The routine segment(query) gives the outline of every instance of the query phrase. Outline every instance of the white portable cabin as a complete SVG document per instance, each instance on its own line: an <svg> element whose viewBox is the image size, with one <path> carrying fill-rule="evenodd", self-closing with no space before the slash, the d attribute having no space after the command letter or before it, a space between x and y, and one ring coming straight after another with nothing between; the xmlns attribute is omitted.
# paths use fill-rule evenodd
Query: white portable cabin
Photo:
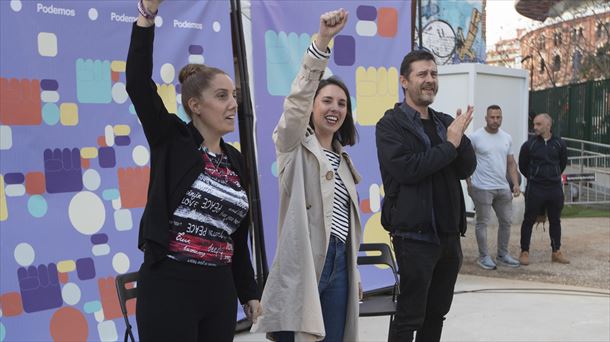
<svg viewBox="0 0 610 342"><path fill-rule="evenodd" d="M468 105L475 105L474 118L466 134L472 133L478 129L485 126L485 117L487 106L494 104L499 105L502 109L503 116L502 129L512 136L513 144L512 148L515 159L517 162L520 147L528 137L528 85L529 79L527 71L522 69L515 69L491 66L482 64L466 63L450 65L438 65L439 90L435 100L431 107L439 111L455 116L457 109L461 108L464 113ZM474 208L472 201L466 192L465 181L463 185L466 201L466 210L472 212ZM523 187L526 182L521 182Z"/></svg>

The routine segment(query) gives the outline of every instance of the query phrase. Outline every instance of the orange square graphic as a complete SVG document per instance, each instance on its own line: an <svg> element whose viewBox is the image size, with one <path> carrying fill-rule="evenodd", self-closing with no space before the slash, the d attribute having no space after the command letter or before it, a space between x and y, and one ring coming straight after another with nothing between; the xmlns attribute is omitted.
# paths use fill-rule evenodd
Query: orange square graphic
<svg viewBox="0 0 610 342"><path fill-rule="evenodd" d="M45 178L43 172L30 172L25 175L25 182L26 192L29 194L43 194L45 191Z"/></svg>
<svg viewBox="0 0 610 342"><path fill-rule="evenodd" d="M62 284L66 284L68 282L69 278L69 274L65 272L58 272L58 278L60 283Z"/></svg>
<svg viewBox="0 0 610 342"><path fill-rule="evenodd" d="M98 136L97 141L98 146L101 147L107 147L106 140L105 136Z"/></svg>
<svg viewBox="0 0 610 342"><path fill-rule="evenodd" d="M0 296L0 307L2 311L2 315L8 317L20 315L23 311L23 307L21 298L20 293L16 292L10 292Z"/></svg>
<svg viewBox="0 0 610 342"><path fill-rule="evenodd" d="M379 36L386 37L394 37L397 32L398 14L395 8L382 7L378 9L378 32Z"/></svg>
<svg viewBox="0 0 610 342"><path fill-rule="evenodd" d="M40 125L42 122L42 109L40 94L40 80L16 79L0 78L0 97L3 101L0 101L0 123L7 125Z"/></svg>
<svg viewBox="0 0 610 342"><path fill-rule="evenodd" d="M121 204L122 208L138 208L146 206L146 199L148 186L150 175L150 167L143 167L141 168L118 168L118 175L119 189L121 200Z"/></svg>

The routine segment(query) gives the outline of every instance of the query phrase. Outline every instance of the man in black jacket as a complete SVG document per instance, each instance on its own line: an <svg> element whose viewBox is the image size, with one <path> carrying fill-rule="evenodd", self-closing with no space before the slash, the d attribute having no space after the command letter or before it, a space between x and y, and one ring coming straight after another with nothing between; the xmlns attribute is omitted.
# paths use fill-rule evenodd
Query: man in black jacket
<svg viewBox="0 0 610 342"><path fill-rule="evenodd" d="M562 186L561 175L567 164L567 147L565 141L551 133L552 119L547 113L540 113L533 119L535 135L522 145L519 156L519 170L527 179L527 184L525 196L525 209L524 218L521 228L521 254L519 260L522 265L529 265L529 251L532 229L538 215L546 209L549 222L549 232L552 250L552 262L569 264L569 260L560 252L561 240L561 230L560 217L564 202L564 196Z"/></svg>
<svg viewBox="0 0 610 342"><path fill-rule="evenodd" d="M385 191L381 221L384 228L390 232L399 268L401 282L396 314L390 330L390 341L411 341L416 330L416 341L440 341L444 317L450 309L456 279L462 260L460 237L466 230L465 206L460 179L467 179L476 168L476 157L469 140L464 133L472 119L473 107L469 106L465 115L459 109L455 120L449 115L435 111L428 107L433 102L438 89L437 68L433 55L426 51L421 50L408 53L401 63L400 80L406 100L386 112L376 127L376 140L378 157Z"/></svg>

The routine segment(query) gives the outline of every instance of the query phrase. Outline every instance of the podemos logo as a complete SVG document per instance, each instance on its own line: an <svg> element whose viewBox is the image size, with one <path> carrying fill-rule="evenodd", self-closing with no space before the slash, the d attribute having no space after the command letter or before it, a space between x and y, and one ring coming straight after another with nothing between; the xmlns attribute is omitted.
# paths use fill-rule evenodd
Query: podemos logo
<svg viewBox="0 0 610 342"><path fill-rule="evenodd" d="M47 14L59 15L68 16L72 16L72 17L76 16L76 11L73 9L62 8L51 5L46 6L41 3L37 3L36 11L39 13L41 12Z"/></svg>

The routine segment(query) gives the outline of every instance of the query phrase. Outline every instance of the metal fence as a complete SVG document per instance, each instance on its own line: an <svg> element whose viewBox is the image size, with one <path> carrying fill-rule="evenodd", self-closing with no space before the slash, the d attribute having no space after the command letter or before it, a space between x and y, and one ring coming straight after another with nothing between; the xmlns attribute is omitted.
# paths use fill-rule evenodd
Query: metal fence
<svg viewBox="0 0 610 342"><path fill-rule="evenodd" d="M606 208L610 208L610 144L596 143L579 139L564 138L568 147L568 165L564 173L564 192L566 204L597 205L602 205Z"/></svg>
<svg viewBox="0 0 610 342"><path fill-rule="evenodd" d="M553 131L562 137L594 142L604 144L610 144L610 80L593 81L530 92L530 128L531 126L531 118L537 113L547 113L554 119ZM593 152L602 152L598 146L591 146Z"/></svg>

